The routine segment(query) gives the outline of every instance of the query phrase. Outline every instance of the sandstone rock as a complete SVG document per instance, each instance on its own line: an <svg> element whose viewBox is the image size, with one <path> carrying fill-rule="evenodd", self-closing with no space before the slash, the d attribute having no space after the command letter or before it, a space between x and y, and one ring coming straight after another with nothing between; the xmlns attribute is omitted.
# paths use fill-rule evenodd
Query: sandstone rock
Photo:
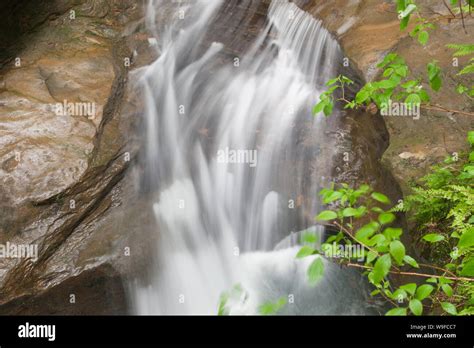
<svg viewBox="0 0 474 348"><path fill-rule="evenodd" d="M126 307L122 277L130 263L123 256L123 245L132 231L119 229L109 230L121 204L120 183L131 160L123 159L124 134L136 119L121 112L121 104L125 100L127 71L123 63L124 57L130 57L131 53L120 33L141 15L139 6L131 1L51 1L45 8L34 1L23 1L23 11L20 15L12 1L5 9L25 19L25 25L14 32L18 41L27 44L21 49L10 40L1 41L15 55L5 58L6 65L0 71L0 141L2 150L0 154L0 208L5 214L0 215L0 243L34 244L39 246L38 259L0 259L0 313L35 314L62 314L123 313ZM72 113L61 114L57 112L58 104L77 106L84 103L95 106L94 116ZM117 296L109 306L98 304L104 301L105 293L100 294L102 284ZM82 300L74 307L68 307L66 299L71 292L81 293ZM89 14L71 19L70 9ZM129 157L133 160L136 150L129 145ZM13 57L21 57L21 64L16 66ZM84 111L80 107L67 110ZM55 307L48 309L47 303Z"/></svg>

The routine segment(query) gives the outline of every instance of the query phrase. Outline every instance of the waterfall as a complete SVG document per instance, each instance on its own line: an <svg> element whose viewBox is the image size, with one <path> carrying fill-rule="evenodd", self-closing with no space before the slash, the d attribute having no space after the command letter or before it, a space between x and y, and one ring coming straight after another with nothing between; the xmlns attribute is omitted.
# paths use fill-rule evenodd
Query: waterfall
<svg viewBox="0 0 474 348"><path fill-rule="evenodd" d="M156 220L157 243L147 282L132 285L132 304L137 314L216 314L221 293L239 284L243 291L230 310L232 314L254 314L261 303L292 295L293 301L283 309L283 313L302 314L348 314L365 312L358 272L343 271L326 260L326 276L313 288L306 283L306 270L312 259L294 260L298 248L287 237L292 230L313 224L302 212L314 216L320 208L316 193L331 172L331 152L319 150L325 143L325 120L311 115L312 106L323 88L320 84L336 73L336 63L341 55L338 45L317 20L288 1L275 0L269 5L265 22L241 53L233 54L226 45L238 32L226 30L226 23L238 22L240 26L251 26L263 3L259 1L198 0L190 1L153 0L148 3L146 22L150 32L156 39L157 60L137 73L139 86L145 101L144 130L145 144L142 153L143 173L140 178L141 189L152 197L150 205ZM301 143L303 123L316 146L304 148ZM325 166L311 169L311 159L318 155ZM317 174L308 177L308 167ZM312 227L320 234L320 228Z"/></svg>

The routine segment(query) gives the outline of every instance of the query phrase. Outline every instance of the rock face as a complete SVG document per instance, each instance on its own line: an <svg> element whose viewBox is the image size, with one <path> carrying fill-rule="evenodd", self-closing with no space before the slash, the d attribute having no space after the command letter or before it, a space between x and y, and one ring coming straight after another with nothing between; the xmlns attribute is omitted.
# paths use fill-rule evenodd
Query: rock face
<svg viewBox="0 0 474 348"><path fill-rule="evenodd" d="M0 243L8 242L17 245L34 245L38 247L38 257L23 259L0 258L0 313L40 314L45 313L119 313L125 311L124 289L117 271L121 262L128 254L124 252L127 236L114 229L114 214L122 202L121 191L125 188L120 182L135 153L129 142L125 142L127 131L135 121L133 110L121 106L132 97L126 87L128 70L133 67L132 51L138 47L128 45L133 36L133 45L140 45L143 40L140 36L141 4L133 1L73 0L38 3L34 1L10 1L2 4L2 12L8 20L0 26L2 51L0 77L0 183ZM112 302L96 298L99 293L115 296ZM75 294L78 300L71 302L70 294Z"/></svg>
<svg viewBox="0 0 474 348"><path fill-rule="evenodd" d="M405 59L414 76L424 76L426 81L426 64L436 59L443 70L443 77L455 75L468 59L460 59L459 67L453 66L452 51L445 46L447 43L471 44L474 30L474 18L465 19L467 35L459 19L449 23L445 18L449 13L442 3L425 0L416 1L425 16L438 18L436 29L430 31L430 39L424 48L416 40L408 35L413 26L404 31L400 30L394 1L364 0L299 0L301 6L323 21L324 25L337 37L352 65L364 74L365 78L369 81L377 77L381 72L375 67L388 52L395 52ZM416 120L408 117L383 117L390 135L390 144L383 156L383 162L394 175L406 195L409 191L409 182L424 175L432 164L438 162L454 152L461 152L467 150L466 135L468 130L474 128L474 116L457 113L448 113L422 109L420 118ZM455 92L456 80L448 78L443 78L443 86L439 93L431 92L433 102L449 108L473 113L474 105L470 99ZM469 85L468 75L458 81Z"/></svg>

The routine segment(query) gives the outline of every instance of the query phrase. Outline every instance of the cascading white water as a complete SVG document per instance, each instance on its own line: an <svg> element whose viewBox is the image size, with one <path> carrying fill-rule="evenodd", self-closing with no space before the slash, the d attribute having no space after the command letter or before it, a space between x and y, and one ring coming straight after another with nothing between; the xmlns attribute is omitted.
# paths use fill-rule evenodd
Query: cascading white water
<svg viewBox="0 0 474 348"><path fill-rule="evenodd" d="M159 59L139 72L139 85L143 91L146 105L146 143L142 187L157 194L152 203L159 235L151 276L146 286L135 285L132 294L135 311L141 314L216 314L220 294L238 283L245 289L247 298L231 307L231 313L256 313L260 303L291 294L295 301L284 308L284 313L318 314L361 313L365 305L356 300L359 289L347 285L357 283L358 275L349 271L342 277L333 276L339 270L326 261L326 275L315 288L307 285L305 272L310 259L295 261L296 247L281 242L276 250L272 250L289 231L289 200L303 194L314 198L305 209L315 214L318 208L317 190L321 182L303 181L303 170L310 164L297 145L298 124L312 119L311 108L318 95L317 81L335 74L335 62L340 54L337 44L322 27L321 23L288 1L274 0L268 9L267 22L250 47L239 59L222 63L223 44L216 42L207 45L205 38L211 24L219 15L224 0L197 0L180 3L169 0L155 0L148 3L147 22L150 31L158 40ZM310 135L324 143L324 121L315 117ZM249 7L248 17L258 1L243 1L240 7ZM317 170L321 178L330 172L331 163Z"/></svg>

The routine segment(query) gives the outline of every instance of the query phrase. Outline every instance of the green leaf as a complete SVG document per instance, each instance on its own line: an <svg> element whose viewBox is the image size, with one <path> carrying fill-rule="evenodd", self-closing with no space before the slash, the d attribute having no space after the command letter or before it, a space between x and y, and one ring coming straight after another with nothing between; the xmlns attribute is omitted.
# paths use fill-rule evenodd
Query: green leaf
<svg viewBox="0 0 474 348"><path fill-rule="evenodd" d="M474 258L473 258L470 260L465 264L464 265L460 274L463 276L474 277Z"/></svg>
<svg viewBox="0 0 474 348"><path fill-rule="evenodd" d="M381 193L375 192L374 191L371 195L372 198L382 203L386 204L390 204L390 201L388 197Z"/></svg>
<svg viewBox="0 0 474 348"><path fill-rule="evenodd" d="M328 101L324 107L323 110L324 115L326 116L330 116L332 113L334 105L332 101Z"/></svg>
<svg viewBox="0 0 474 348"><path fill-rule="evenodd" d="M427 68L429 80L431 80L439 74L440 70L440 68L438 67L436 62L431 62L427 64Z"/></svg>
<svg viewBox="0 0 474 348"><path fill-rule="evenodd" d="M370 240L366 241L366 244L369 246L377 245L378 246L383 247L385 248L387 243L386 242L386 237L382 234L379 233L372 237Z"/></svg>
<svg viewBox="0 0 474 348"><path fill-rule="evenodd" d="M410 107L412 107L421 103L421 99L419 95L414 93L412 94L411 94L405 99L405 103L410 105Z"/></svg>
<svg viewBox="0 0 474 348"><path fill-rule="evenodd" d="M393 88L393 87L397 86L398 83L396 81L392 80L382 80L378 82L377 81L376 85L378 88L385 89Z"/></svg>
<svg viewBox="0 0 474 348"><path fill-rule="evenodd" d="M301 243L306 243L313 244L317 243L318 239L317 235L315 233L308 231L306 232L304 232L301 238Z"/></svg>
<svg viewBox="0 0 474 348"><path fill-rule="evenodd" d="M408 81L402 84L401 86L406 89L411 89L417 85L418 85L419 82L416 80L412 80Z"/></svg>
<svg viewBox="0 0 474 348"><path fill-rule="evenodd" d="M334 191L323 199L323 203L326 204L327 204L336 200L337 200L343 196L343 193L338 191Z"/></svg>
<svg viewBox="0 0 474 348"><path fill-rule="evenodd" d="M229 315L229 311L226 306L229 298L229 294L226 292L222 294L221 293L218 309L218 316L220 316Z"/></svg>
<svg viewBox="0 0 474 348"><path fill-rule="evenodd" d="M358 214L358 210L354 208L348 207L343 210L343 216L345 217L349 217L354 216Z"/></svg>
<svg viewBox="0 0 474 348"><path fill-rule="evenodd" d="M400 21L400 29L403 30L407 28L409 21L410 16L408 16L404 18Z"/></svg>
<svg viewBox="0 0 474 348"><path fill-rule="evenodd" d="M401 299L404 300L407 298L407 292L404 290L399 288L390 296L391 298L396 300L400 302Z"/></svg>
<svg viewBox="0 0 474 348"><path fill-rule="evenodd" d="M366 184L362 184L357 190L356 192L363 194L364 194L370 191L370 186Z"/></svg>
<svg viewBox="0 0 474 348"><path fill-rule="evenodd" d="M407 310L406 308L398 307L399 308L394 308L388 311L385 315L388 316L406 316L407 314Z"/></svg>
<svg viewBox="0 0 474 348"><path fill-rule="evenodd" d="M420 31L422 29L422 25L421 24L417 24L419 25L416 25L414 29L409 34L411 37L415 37Z"/></svg>
<svg viewBox="0 0 474 348"><path fill-rule="evenodd" d="M427 90L421 89L418 93L419 96L423 102L427 102L430 101L430 98L427 92L425 91Z"/></svg>
<svg viewBox="0 0 474 348"><path fill-rule="evenodd" d="M455 306L452 304L448 302L441 302L441 307L442 305L443 310L449 314L453 315L457 315L457 311Z"/></svg>
<svg viewBox="0 0 474 348"><path fill-rule="evenodd" d="M469 89L461 84L458 84L456 88L456 91L460 94L462 94L468 91Z"/></svg>
<svg viewBox="0 0 474 348"><path fill-rule="evenodd" d="M258 310L261 315L270 315L275 314L279 311L285 306L287 302L286 298L282 297L275 302L268 302L261 305Z"/></svg>
<svg viewBox="0 0 474 348"><path fill-rule="evenodd" d="M390 240L399 238L403 232L404 231L400 228L397 228L387 227L383 232L384 235Z"/></svg>
<svg viewBox="0 0 474 348"><path fill-rule="evenodd" d="M391 265L391 260L390 255L386 254L377 259L373 269L373 273L372 280L374 284L378 284L389 272Z"/></svg>
<svg viewBox="0 0 474 348"><path fill-rule="evenodd" d="M324 92L325 95L329 95L333 93L335 90L339 88L340 87L336 85L334 86L333 86L329 88L328 89L326 92Z"/></svg>
<svg viewBox="0 0 474 348"><path fill-rule="evenodd" d="M356 209L356 214L354 216L357 218L359 218L365 215L367 211L367 208L365 206L361 206Z"/></svg>
<svg viewBox="0 0 474 348"><path fill-rule="evenodd" d="M453 291L452 287L448 284L443 284L441 287L443 291L447 296L451 297L453 295Z"/></svg>
<svg viewBox="0 0 474 348"><path fill-rule="evenodd" d="M432 62L427 65L427 67L429 80L431 88L435 91L439 91L440 88L442 83L440 75L441 70L437 64L436 62Z"/></svg>
<svg viewBox="0 0 474 348"><path fill-rule="evenodd" d="M366 240L368 238L374 234L377 229L379 225L375 222L369 222L369 223L363 226L356 232L355 237L357 240L362 241Z"/></svg>
<svg viewBox="0 0 474 348"><path fill-rule="evenodd" d="M349 108L354 109L356 107L356 103L355 100L353 100L351 101L346 103L346 106L345 104L344 109L348 109Z"/></svg>
<svg viewBox="0 0 474 348"><path fill-rule="evenodd" d="M349 85L354 83L354 81L343 75L341 75L340 78L341 79L343 83L348 84L349 84Z"/></svg>
<svg viewBox="0 0 474 348"><path fill-rule="evenodd" d="M430 285L426 284L419 286L418 288L415 295L416 299L420 300L421 301L429 296L434 289L434 287Z"/></svg>
<svg viewBox="0 0 474 348"><path fill-rule="evenodd" d="M390 243L390 253L395 260L398 264L401 264L405 256L405 248L403 244L399 241L398 240Z"/></svg>
<svg viewBox="0 0 474 348"><path fill-rule="evenodd" d="M406 1L404 0L396 0L397 6L397 13L402 11L405 10L406 6Z"/></svg>
<svg viewBox="0 0 474 348"><path fill-rule="evenodd" d="M322 211L316 218L318 220L326 221L336 219L337 217L337 213L333 211L329 210L324 210L326 211Z"/></svg>
<svg viewBox="0 0 474 348"><path fill-rule="evenodd" d="M419 316L422 314L423 310L423 306L421 302L417 299L411 299L409 303L409 307L411 311L414 315Z"/></svg>
<svg viewBox="0 0 474 348"><path fill-rule="evenodd" d="M303 245L305 246L302 246L298 253L297 252L296 258L303 258L312 255L316 250L313 248L307 245Z"/></svg>
<svg viewBox="0 0 474 348"><path fill-rule="evenodd" d="M367 254L366 263L370 263L377 257L377 253L373 252L374 251L369 251Z"/></svg>
<svg viewBox="0 0 474 348"><path fill-rule="evenodd" d="M328 85L328 87L333 85L340 80L337 79L339 78L332 78L334 79L330 79L326 84L327 87Z"/></svg>
<svg viewBox="0 0 474 348"><path fill-rule="evenodd" d="M406 255L405 255L403 259L403 261L404 261L411 266L415 268L419 268L419 266L416 260L410 256Z"/></svg>
<svg viewBox="0 0 474 348"><path fill-rule="evenodd" d="M474 131L469 131L468 134L468 142L472 145L474 145Z"/></svg>
<svg viewBox="0 0 474 348"><path fill-rule="evenodd" d="M408 67L406 65L402 65L402 66L396 68L395 70L396 74L404 78L407 76L408 72ZM397 83L398 85L400 82L400 80L398 80ZM391 79L392 81L392 78Z"/></svg>
<svg viewBox="0 0 474 348"><path fill-rule="evenodd" d="M395 215L392 213L390 213L386 212L388 213L383 213L379 215L378 219L381 224L388 224L394 221L395 219Z"/></svg>
<svg viewBox="0 0 474 348"><path fill-rule="evenodd" d="M358 104L362 104L363 103L369 98L370 94L367 90L362 89L356 94L356 98L355 99Z"/></svg>
<svg viewBox="0 0 474 348"><path fill-rule="evenodd" d="M428 234L424 236L423 235L423 240L425 240L431 243L435 243L443 240L446 238L442 235L438 234Z"/></svg>
<svg viewBox="0 0 474 348"><path fill-rule="evenodd" d="M408 292L409 294L414 295L417 287L416 283L410 283L408 284L407 284L400 286L400 288Z"/></svg>
<svg viewBox="0 0 474 348"><path fill-rule="evenodd" d="M458 243L458 247L462 248L466 248L470 247L474 245L474 227L469 229L462 234L460 239Z"/></svg>
<svg viewBox="0 0 474 348"><path fill-rule="evenodd" d="M389 53L391 54L386 55L382 61L378 64L377 65L378 68L383 68L387 65L394 61L398 56L398 55L394 53Z"/></svg>
<svg viewBox="0 0 474 348"><path fill-rule="evenodd" d="M426 31L421 31L418 36L418 40L422 45L426 45L427 42L429 38L429 33Z"/></svg>
<svg viewBox="0 0 474 348"><path fill-rule="evenodd" d="M315 115L321 112L324 108L327 102L327 100L325 99L317 103L313 108L313 115Z"/></svg>
<svg viewBox="0 0 474 348"><path fill-rule="evenodd" d="M383 72L383 76L386 77L390 76L394 71L394 69L389 67L390 68L388 68Z"/></svg>
<svg viewBox="0 0 474 348"><path fill-rule="evenodd" d="M431 88L435 91L439 91L442 85L442 81L440 77L438 76L437 76L430 80L430 84Z"/></svg>
<svg viewBox="0 0 474 348"><path fill-rule="evenodd" d="M450 279L444 277L440 277L442 278L439 278L439 282L441 285L446 284L450 284L454 282Z"/></svg>
<svg viewBox="0 0 474 348"><path fill-rule="evenodd" d="M310 284L314 284L318 282L322 277L324 273L324 265L323 261L321 257L319 257L313 261L309 267L307 271L308 276Z"/></svg>
<svg viewBox="0 0 474 348"><path fill-rule="evenodd" d="M402 11L399 14L399 18L401 19L406 17L410 15L417 7L415 4L408 4L406 8Z"/></svg>

